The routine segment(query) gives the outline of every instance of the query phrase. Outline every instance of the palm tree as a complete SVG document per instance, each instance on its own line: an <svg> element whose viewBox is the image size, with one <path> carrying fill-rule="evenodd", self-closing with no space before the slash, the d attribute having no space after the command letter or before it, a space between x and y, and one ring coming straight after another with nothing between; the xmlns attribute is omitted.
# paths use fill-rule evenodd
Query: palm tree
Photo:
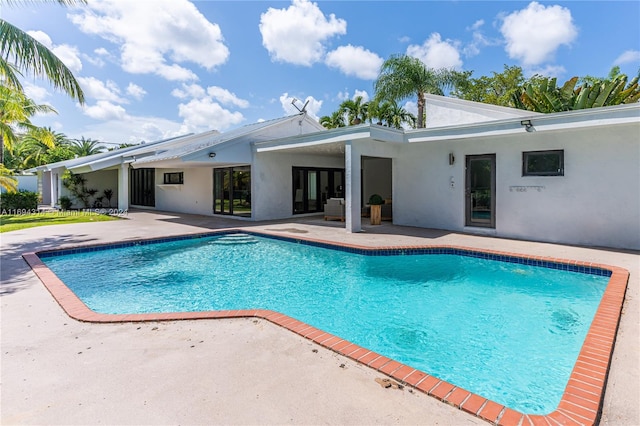
<svg viewBox="0 0 640 426"><path fill-rule="evenodd" d="M410 127L415 128L416 124L416 117L408 111L403 107L398 106L396 102L385 102L382 107L383 113L385 114L381 117L385 121L388 126L398 129L402 129L405 123L409 125Z"/></svg>
<svg viewBox="0 0 640 426"><path fill-rule="evenodd" d="M342 102L339 108L339 112L347 115L348 121L350 125L357 125L367 120L368 114L368 108L369 104L367 102L363 102L363 96L356 96L355 98L350 100L346 100Z"/></svg>
<svg viewBox="0 0 640 426"><path fill-rule="evenodd" d="M1 185L9 190L15 190L16 181L8 177L3 162L3 155L6 143L9 151L16 138L11 126L16 124L20 127L27 126L32 126L28 119L42 106L38 106L24 95L24 91L19 79L23 72L30 72L33 76L44 77L49 80L54 87L62 90L81 104L84 104L84 93L72 73L59 58L45 46L23 31L4 20L0 18L0 84L2 103L0 110L0 152ZM86 0L51 0L63 5L86 4ZM17 106L21 104L35 109L20 112ZM22 101L11 105L10 98L20 97L24 97ZM10 105L14 108L9 111L4 109L6 105ZM10 64L9 57L15 62Z"/></svg>
<svg viewBox="0 0 640 426"><path fill-rule="evenodd" d="M339 110L332 113L331 116L325 116L321 117L319 121L322 126L328 129L332 129L341 127L345 127L344 113Z"/></svg>
<svg viewBox="0 0 640 426"><path fill-rule="evenodd" d="M0 186L4 188L8 192L17 192L17 180L10 177L12 175L12 171L8 169L2 164L0 162Z"/></svg>
<svg viewBox="0 0 640 426"><path fill-rule="evenodd" d="M103 144L102 146L100 141L91 139L90 138L86 139L82 136L81 139L76 139L71 141L71 147L75 154L79 157L91 155L103 152L107 149Z"/></svg>
<svg viewBox="0 0 640 426"><path fill-rule="evenodd" d="M31 131L27 133L22 137L20 147L23 154L23 164L27 167L35 167L49 162L48 158L53 151L61 147L68 147L70 144L69 140L65 134L53 131L51 128L37 128L36 131Z"/></svg>
<svg viewBox="0 0 640 426"><path fill-rule="evenodd" d="M38 130L39 128L31 123L30 118L37 113L41 113L56 112L53 108L47 105L39 105L29 98L21 91L8 86L0 85L0 139L3 153L5 148L10 152L17 139L16 130L25 132L40 133L40 137L44 143L53 146L54 142L53 138L48 136L48 132L44 130ZM0 154L0 163L4 162L3 154Z"/></svg>
<svg viewBox="0 0 640 426"><path fill-rule="evenodd" d="M423 62L416 58L408 55L393 55L383 63L378 78L375 83L376 98L397 102L416 95L418 111L417 128L425 128L424 114L425 102L424 94L432 94L443 95L446 88L454 86L461 77L461 74L453 70L442 69L436 70L428 68Z"/></svg>
<svg viewBox="0 0 640 426"><path fill-rule="evenodd" d="M28 34L4 20L0 18L0 80L2 84L23 91L18 76L23 72L27 72L39 77L46 77L55 88L62 90L82 105L84 101L84 93L72 73L62 61L46 47ZM86 4L86 0L51 0L63 5ZM16 63L9 63L7 58L12 58Z"/></svg>

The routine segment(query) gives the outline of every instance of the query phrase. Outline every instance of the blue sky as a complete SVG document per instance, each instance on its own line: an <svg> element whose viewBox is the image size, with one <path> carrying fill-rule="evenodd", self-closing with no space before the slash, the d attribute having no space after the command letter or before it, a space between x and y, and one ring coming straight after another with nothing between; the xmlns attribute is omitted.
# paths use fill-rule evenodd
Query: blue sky
<svg viewBox="0 0 640 426"><path fill-rule="evenodd" d="M87 6L66 8L53 4L23 3L1 6L1 17L26 31L51 48L78 77L87 98L83 108L40 80L25 80L27 93L38 102L54 105L59 115L38 116L33 121L75 138L82 136L111 143L134 143L213 129L223 131L260 120L272 119L297 112L291 104L293 98L299 99L298 106L309 100L307 109L314 118L332 113L343 100L358 95L371 96L376 75L383 60L394 54L410 54L423 60L428 66L472 70L474 78L502 71L505 64L522 66L528 76L536 73L557 77L562 82L575 75L606 76L612 66L617 65L632 78L640 68L640 1L513 2L509 1L284 1L88 0ZM415 111L415 100L408 99L405 108Z"/></svg>

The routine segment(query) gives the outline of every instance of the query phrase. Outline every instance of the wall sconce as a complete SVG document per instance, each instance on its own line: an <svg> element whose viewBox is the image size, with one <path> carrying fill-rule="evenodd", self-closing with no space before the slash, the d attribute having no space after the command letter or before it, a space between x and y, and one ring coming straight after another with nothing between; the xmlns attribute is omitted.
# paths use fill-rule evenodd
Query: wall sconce
<svg viewBox="0 0 640 426"><path fill-rule="evenodd" d="M211 152L208 154L209 158L214 158L216 157L216 153L215 152Z"/></svg>
<svg viewBox="0 0 640 426"><path fill-rule="evenodd" d="M523 120L519 123L523 126L525 126L525 130L528 132L532 132L535 130L531 121L532 120Z"/></svg>
<svg viewBox="0 0 640 426"><path fill-rule="evenodd" d="M455 158L454 153L449 153L448 160L450 166L455 164Z"/></svg>

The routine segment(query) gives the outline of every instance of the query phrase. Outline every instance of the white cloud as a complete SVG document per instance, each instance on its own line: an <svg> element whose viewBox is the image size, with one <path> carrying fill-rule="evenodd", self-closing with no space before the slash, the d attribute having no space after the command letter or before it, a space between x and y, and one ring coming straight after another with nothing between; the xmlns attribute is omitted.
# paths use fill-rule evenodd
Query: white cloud
<svg viewBox="0 0 640 426"><path fill-rule="evenodd" d="M98 100L96 104L91 106L86 106L83 110L84 114L92 118L105 121L112 120L122 120L127 117L126 110L122 106L114 104L108 101L102 100Z"/></svg>
<svg viewBox="0 0 640 426"><path fill-rule="evenodd" d="M529 4L526 8L512 13L502 18L502 24L500 30L506 41L506 51L510 58L521 61L524 66L534 66L552 60L557 49L563 45L570 45L577 36L578 30L574 25L570 10L559 5L555 5L546 7L534 1Z"/></svg>
<svg viewBox="0 0 640 426"><path fill-rule="evenodd" d="M227 90L217 86L211 86L207 88L207 94L212 97L212 99L216 100L226 105L234 105L241 108L246 108L249 106L249 102L243 99L238 98L235 94Z"/></svg>
<svg viewBox="0 0 640 426"><path fill-rule="evenodd" d="M83 136L102 141L115 144L128 143L136 144L144 141L149 142L168 138L185 134L188 132L181 131L181 123L158 117L150 116L136 116L126 115L123 117L115 118L111 120L89 124L76 131L76 134L67 133L69 137L76 138Z"/></svg>
<svg viewBox="0 0 640 426"><path fill-rule="evenodd" d="M48 99L51 94L46 88L33 84L28 81L24 81L23 84L24 91L27 97L33 100L37 104L49 104Z"/></svg>
<svg viewBox="0 0 640 426"><path fill-rule="evenodd" d="M117 84L110 80L104 82L93 77L78 77L77 79L81 86L87 98L91 98L106 101L118 103L127 103L126 99L122 98L120 95L120 90Z"/></svg>
<svg viewBox="0 0 640 426"><path fill-rule="evenodd" d="M182 99L186 99L190 97L193 98L200 98L206 96L206 92L204 88L197 84L184 84L183 82L181 90L177 88L171 91L171 95L177 98Z"/></svg>
<svg viewBox="0 0 640 426"><path fill-rule="evenodd" d="M223 42L223 37L219 26L208 21L191 2L184 0L158 0L151 2L125 2L118 0L104 0L91 2L85 7L69 15L71 21L87 34L94 34L120 46L121 67L127 72L145 74L157 74L169 80L187 81L198 79L194 72L177 64L191 62L210 70L226 62L230 52Z"/></svg>
<svg viewBox="0 0 640 426"><path fill-rule="evenodd" d="M336 97L339 101L343 101L349 99L349 93L346 89L344 92L340 91L336 96Z"/></svg>
<svg viewBox="0 0 640 426"><path fill-rule="evenodd" d="M526 68L523 73L528 77L530 77L537 74L538 75L550 77L560 77L566 73L566 69L560 65L547 65L543 67L538 67Z"/></svg>
<svg viewBox="0 0 640 426"><path fill-rule="evenodd" d="M404 104L403 108L408 112L412 114L417 117L418 113L417 103L413 101L408 101Z"/></svg>
<svg viewBox="0 0 640 426"><path fill-rule="evenodd" d="M328 18L323 14L318 5L307 0L293 0L292 4L286 9L269 8L261 17L259 28L262 35L263 45L268 51L273 60L308 66L321 60L325 51L325 42L330 38L337 35L346 34L346 20L336 18L334 14L330 14Z"/></svg>
<svg viewBox="0 0 640 426"><path fill-rule="evenodd" d="M80 58L80 54L77 48L68 44L55 45L49 35L42 31L27 31L28 34L45 46L55 54L73 73L79 73L82 69L82 62Z"/></svg>
<svg viewBox="0 0 640 426"><path fill-rule="evenodd" d="M193 99L186 104L182 103L178 105L179 116L183 118L183 125L181 129L185 131L199 132L214 129L219 130L223 130L240 123L244 120L244 116L239 112L232 112L223 108L220 104L213 102L211 98L204 98L202 99Z"/></svg>
<svg viewBox="0 0 640 426"><path fill-rule="evenodd" d="M147 92L140 86L130 82L126 90L127 94L138 100L140 100L145 96Z"/></svg>
<svg viewBox="0 0 640 426"><path fill-rule="evenodd" d="M350 45L345 46L341 46L327 54L325 62L329 67L337 68L343 73L348 76L354 76L361 79L368 80L373 80L377 78L383 59L376 54L359 46L354 46Z"/></svg>
<svg viewBox="0 0 640 426"><path fill-rule="evenodd" d="M501 44L501 41L487 38L484 34L481 29L485 23L482 19L475 22L471 26L466 28L468 31L472 31L472 41L467 44L463 47L462 52L466 57L470 57L478 55L480 53L480 49L486 46L493 46Z"/></svg>
<svg viewBox="0 0 640 426"><path fill-rule="evenodd" d="M614 61L614 65L621 65L629 63L635 63L640 62L640 51L634 50L628 50L624 52Z"/></svg>
<svg viewBox="0 0 640 426"><path fill-rule="evenodd" d="M368 93L367 91L359 90L355 90L352 100L359 96L362 96L363 100L363 102L368 102L370 98Z"/></svg>
<svg viewBox="0 0 640 426"><path fill-rule="evenodd" d="M485 21L482 19L475 21L469 28L468 26L467 30L475 31L478 30L484 25Z"/></svg>
<svg viewBox="0 0 640 426"><path fill-rule="evenodd" d="M305 101L299 100L295 103L300 109L303 105L308 102L306 107L306 111L309 116L317 120L318 118L318 113L321 108L323 101L321 100L316 100L313 96L308 96L303 100ZM298 114L300 111L292 105L292 101L297 98L290 96L286 92L279 97L282 108L286 115L291 115Z"/></svg>
<svg viewBox="0 0 640 426"><path fill-rule="evenodd" d="M27 31L27 35L28 34L36 40L42 44L49 49L51 49L54 47L53 42L49 35L42 31L37 30L39 31Z"/></svg>
<svg viewBox="0 0 640 426"><path fill-rule="evenodd" d="M428 39L421 45L412 45L408 46L406 53L421 60L427 67L433 69L448 68L460 69L462 66L462 62L458 48L459 43L454 41L448 40L442 41L440 33L432 33Z"/></svg>

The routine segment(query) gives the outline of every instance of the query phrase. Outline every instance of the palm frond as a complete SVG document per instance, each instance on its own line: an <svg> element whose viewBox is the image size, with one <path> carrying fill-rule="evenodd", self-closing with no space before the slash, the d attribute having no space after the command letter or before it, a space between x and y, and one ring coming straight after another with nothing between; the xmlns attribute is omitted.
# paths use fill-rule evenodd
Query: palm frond
<svg viewBox="0 0 640 426"><path fill-rule="evenodd" d="M46 77L55 88L62 90L82 104L84 103L84 94L79 84L67 66L45 46L23 31L4 20L0 18L0 56L6 61L11 57L15 62L15 67L19 70L32 73L35 77Z"/></svg>

